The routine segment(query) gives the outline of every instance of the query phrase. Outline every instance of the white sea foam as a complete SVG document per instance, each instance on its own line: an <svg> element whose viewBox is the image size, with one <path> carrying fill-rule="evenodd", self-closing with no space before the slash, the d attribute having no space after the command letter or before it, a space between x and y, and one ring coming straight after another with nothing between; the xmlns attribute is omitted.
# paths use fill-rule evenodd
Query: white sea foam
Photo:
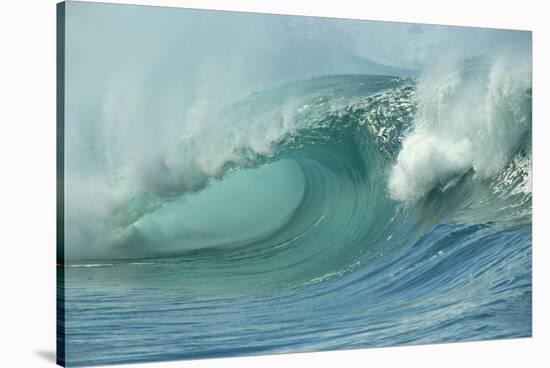
<svg viewBox="0 0 550 368"><path fill-rule="evenodd" d="M530 129L531 49L523 44L521 48L511 46L504 51L494 49L491 54L477 55L465 58L461 55L449 58L431 68L421 77L417 90L418 109L413 128L403 141L402 148L390 173L388 185L391 196L399 201L415 201L439 185L443 186L472 169L479 178L488 178L496 174L506 165L517 150L520 141Z"/></svg>
<svg viewBox="0 0 550 368"><path fill-rule="evenodd" d="M114 265L115 264L99 263L97 264L73 264L68 266L68 267L73 268L94 268L109 267L113 267Z"/></svg>

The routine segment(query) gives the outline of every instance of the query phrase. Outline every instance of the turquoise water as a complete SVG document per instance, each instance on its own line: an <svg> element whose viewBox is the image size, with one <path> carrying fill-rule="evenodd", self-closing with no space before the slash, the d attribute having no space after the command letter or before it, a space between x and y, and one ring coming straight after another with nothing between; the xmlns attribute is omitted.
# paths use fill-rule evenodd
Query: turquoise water
<svg viewBox="0 0 550 368"><path fill-rule="evenodd" d="M411 79L381 76L334 76L293 83L249 96L225 108L218 117L226 123L200 136L191 136L181 148L186 165L180 176L153 170L150 185L130 194L102 229L101 246L68 245L64 287L66 364L83 365L196 358L524 337L531 336L531 133L530 86L507 84L507 94L491 94L486 105L467 109L472 115L488 114L486 125L454 113L488 84L476 77L476 68L466 68L462 80L470 95L447 92L434 99L431 90Z"/></svg>

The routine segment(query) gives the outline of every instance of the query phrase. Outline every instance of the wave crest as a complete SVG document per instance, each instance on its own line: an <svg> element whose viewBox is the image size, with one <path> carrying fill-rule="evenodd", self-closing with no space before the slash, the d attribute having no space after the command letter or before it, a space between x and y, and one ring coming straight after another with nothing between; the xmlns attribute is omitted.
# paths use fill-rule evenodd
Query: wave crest
<svg viewBox="0 0 550 368"><path fill-rule="evenodd" d="M497 135L496 140L518 140L529 128L529 121L520 120L526 110L517 108L517 101L529 105L522 99L517 99L515 94L521 87L487 97L487 101L498 101L499 112L511 110L504 122L497 120L497 109L491 112L493 117L474 132L476 122L468 122L469 131L447 126L442 114L462 107L470 100L465 97L452 107L447 101L457 102L457 91L447 84L436 90L447 89L439 109L421 104L422 110L417 112L416 101L427 101L428 92L412 80L377 76L342 76L325 78L291 84L274 90L252 95L227 108L218 116L226 121L215 130L188 132L177 146L161 151L165 158L149 161L152 170L139 170L145 176L133 192L118 190L113 206L94 216L94 221L86 223L83 242L69 237L66 259L96 259L166 257L191 252L220 250L227 256L236 249L245 247L255 260L272 251L296 247L285 256L275 255L274 267L291 267L299 257L320 258L310 269L298 272L306 279L320 274L338 273L364 256L367 248L380 246L389 247L398 243L397 217L407 217L415 211L414 202L435 187L457 182L465 172L479 168L474 153L482 148L507 149L506 154L513 155L515 149L500 142L488 146L477 140L480 129L488 136ZM264 173L277 175L276 162L294 162L302 173L283 178L280 184L249 180L248 170L261 167ZM260 213L251 206L239 206L235 200L223 200L224 196L246 196L246 190L224 192L228 186L218 180L237 181L239 188L249 188L265 197L265 209ZM238 224L226 225L239 218L255 230L250 234L242 234L246 228ZM501 179L508 180L520 170L531 169L523 163ZM290 203L282 207L280 217L268 209L286 201ZM336 247L320 247L315 240L321 236ZM405 239L416 226L426 226L410 223L402 234ZM209 215L199 213L203 207L217 209ZM499 123L498 127L510 125L510 131L502 132L492 125ZM439 111L436 121L427 119L434 109ZM463 194L479 199L486 194ZM481 93L483 82L473 84ZM454 79L455 86L459 83L466 83L464 79ZM118 187L132 187L125 180ZM211 191L220 195L209 198ZM224 179L229 172L234 179ZM304 181L292 179L303 175ZM291 215L292 225L286 226ZM411 203L402 206L400 200Z"/></svg>

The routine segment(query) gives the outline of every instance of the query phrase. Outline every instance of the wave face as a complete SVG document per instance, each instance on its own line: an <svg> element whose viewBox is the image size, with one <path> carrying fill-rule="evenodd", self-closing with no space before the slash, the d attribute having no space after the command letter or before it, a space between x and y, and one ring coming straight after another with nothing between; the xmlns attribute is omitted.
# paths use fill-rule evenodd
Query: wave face
<svg viewBox="0 0 550 368"><path fill-rule="evenodd" d="M217 128L188 133L171 153L146 163L149 169L136 192L120 194L105 220L96 222L104 235L89 242L90 246L67 249L66 284L67 360L75 364L103 363L345 348L531 336L531 99L530 70L472 59L455 66L445 78L416 80L382 76L355 75L326 77L294 83L249 96L219 112ZM148 351L141 354L138 347L147 345ZM86 335L77 332L86 325Z"/></svg>

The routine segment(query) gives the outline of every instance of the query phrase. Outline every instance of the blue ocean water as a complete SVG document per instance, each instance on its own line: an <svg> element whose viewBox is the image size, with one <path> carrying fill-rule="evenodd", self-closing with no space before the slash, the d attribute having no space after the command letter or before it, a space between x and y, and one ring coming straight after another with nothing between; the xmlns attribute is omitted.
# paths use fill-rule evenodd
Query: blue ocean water
<svg viewBox="0 0 550 368"><path fill-rule="evenodd" d="M189 138L183 152L189 158L184 177L155 176L164 181L153 190L137 192L113 215L107 250L81 246L78 255L61 266L64 272L63 295L66 365L84 365L436 343L531 336L531 133L530 86L506 84L506 94L492 94L486 106L467 108L469 114L489 114L489 118L467 124L471 117L455 113L488 84L478 78L479 66L464 68L461 87L452 93L428 89L412 79L382 76L356 75L327 77L288 84L249 96L227 107L219 116L227 122L217 132Z"/></svg>

